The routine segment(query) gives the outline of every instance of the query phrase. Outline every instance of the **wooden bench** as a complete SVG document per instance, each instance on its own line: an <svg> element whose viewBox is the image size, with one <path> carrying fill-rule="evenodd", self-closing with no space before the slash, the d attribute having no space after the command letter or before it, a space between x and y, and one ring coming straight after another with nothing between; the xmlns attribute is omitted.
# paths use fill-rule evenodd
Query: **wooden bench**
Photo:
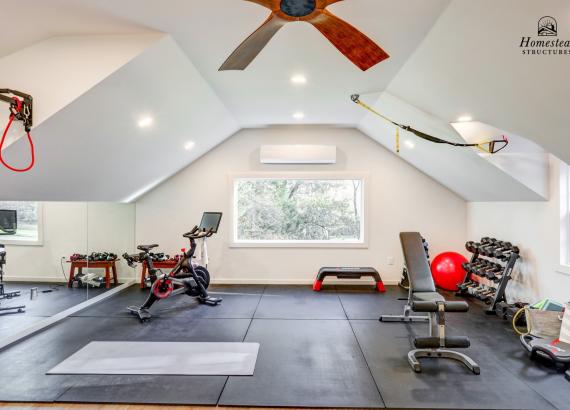
<svg viewBox="0 0 570 410"><path fill-rule="evenodd" d="M172 269L176 266L178 262L173 260L169 260L167 261L153 261L153 264L154 268L159 269ZM146 279L148 271L148 267L146 261L142 263L142 269L140 283L140 288L145 290L146 286Z"/></svg>
<svg viewBox="0 0 570 410"><path fill-rule="evenodd" d="M72 287L72 283L75 277L75 272L77 268L79 274L83 273L83 268L94 268L105 269L105 287L110 289L111 273L112 271L113 281L116 286L118 282L116 264L116 260L108 261L96 261L78 260L73 261L66 261L71 264L69 277L68 282L68 287Z"/></svg>

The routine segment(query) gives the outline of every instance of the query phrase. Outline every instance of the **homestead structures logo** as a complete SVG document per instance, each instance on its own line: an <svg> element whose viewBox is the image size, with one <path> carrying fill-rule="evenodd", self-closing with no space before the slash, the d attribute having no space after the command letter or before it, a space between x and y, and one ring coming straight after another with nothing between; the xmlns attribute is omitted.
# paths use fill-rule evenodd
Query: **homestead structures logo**
<svg viewBox="0 0 570 410"><path fill-rule="evenodd" d="M539 19L537 25L537 37L526 36L522 36L519 46L523 55L570 55L570 39L562 39L558 38L558 25L556 19L550 16L544 16ZM552 37L547 39L546 37Z"/></svg>
<svg viewBox="0 0 570 410"><path fill-rule="evenodd" d="M538 36L557 36L557 21L553 17L547 16L543 16L538 22Z"/></svg>

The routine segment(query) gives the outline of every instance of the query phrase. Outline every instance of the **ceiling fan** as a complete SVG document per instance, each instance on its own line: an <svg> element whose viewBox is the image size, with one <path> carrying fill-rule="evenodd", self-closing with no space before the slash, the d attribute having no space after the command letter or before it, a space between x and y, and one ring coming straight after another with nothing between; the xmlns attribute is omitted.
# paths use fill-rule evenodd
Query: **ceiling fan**
<svg viewBox="0 0 570 410"><path fill-rule="evenodd" d="M252 62L271 39L286 23L297 21L304 21L310 23L324 35L337 49L362 70L365 71L389 57L387 53L369 38L347 22L337 17L326 9L330 5L344 0L245 0L261 5L271 10L271 14L263 24L242 43L238 47L228 58L220 68L219 71L232 70L243 70Z"/></svg>

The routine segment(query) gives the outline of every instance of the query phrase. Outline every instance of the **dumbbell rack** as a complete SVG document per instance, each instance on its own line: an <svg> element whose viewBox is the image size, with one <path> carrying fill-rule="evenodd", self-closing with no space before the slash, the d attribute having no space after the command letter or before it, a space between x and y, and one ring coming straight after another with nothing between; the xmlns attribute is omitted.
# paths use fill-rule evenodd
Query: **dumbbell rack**
<svg viewBox="0 0 570 410"><path fill-rule="evenodd" d="M512 277L513 270L517 260L521 257L517 252L510 252L508 259L507 259L499 282L495 287L495 292L489 307L485 313L491 315L496 313L497 305L502 302L507 302L505 292L509 281ZM472 264L482 257L481 256L478 249L471 255L470 263ZM473 280L472 281L474 274L471 272L467 272L463 284L470 282L478 282ZM456 293L459 296L472 296L467 290L460 291ZM506 261L498 260L503 263Z"/></svg>

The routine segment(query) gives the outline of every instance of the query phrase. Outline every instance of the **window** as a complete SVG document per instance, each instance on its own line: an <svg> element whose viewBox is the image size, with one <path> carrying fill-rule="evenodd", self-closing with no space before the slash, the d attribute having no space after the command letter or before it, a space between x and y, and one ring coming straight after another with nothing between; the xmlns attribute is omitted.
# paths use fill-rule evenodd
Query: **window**
<svg viewBox="0 0 570 410"><path fill-rule="evenodd" d="M559 212L560 230L560 250L559 265L557 272L568 275L570 275L570 169L569 165L561 161L559 163L560 178L559 182L560 204Z"/></svg>
<svg viewBox="0 0 570 410"><path fill-rule="evenodd" d="M233 243L239 245L311 245L364 245L364 219L363 208L364 178L332 179L328 178L284 177L240 177L234 179L234 234Z"/></svg>
<svg viewBox="0 0 570 410"><path fill-rule="evenodd" d="M0 201L0 210L11 211L15 211L17 226L15 232L11 228L11 216L14 213L8 212L4 213L3 223L0 227L0 243L7 244L31 244L33 245L40 244L42 239L41 230L42 215L41 206L38 202Z"/></svg>

